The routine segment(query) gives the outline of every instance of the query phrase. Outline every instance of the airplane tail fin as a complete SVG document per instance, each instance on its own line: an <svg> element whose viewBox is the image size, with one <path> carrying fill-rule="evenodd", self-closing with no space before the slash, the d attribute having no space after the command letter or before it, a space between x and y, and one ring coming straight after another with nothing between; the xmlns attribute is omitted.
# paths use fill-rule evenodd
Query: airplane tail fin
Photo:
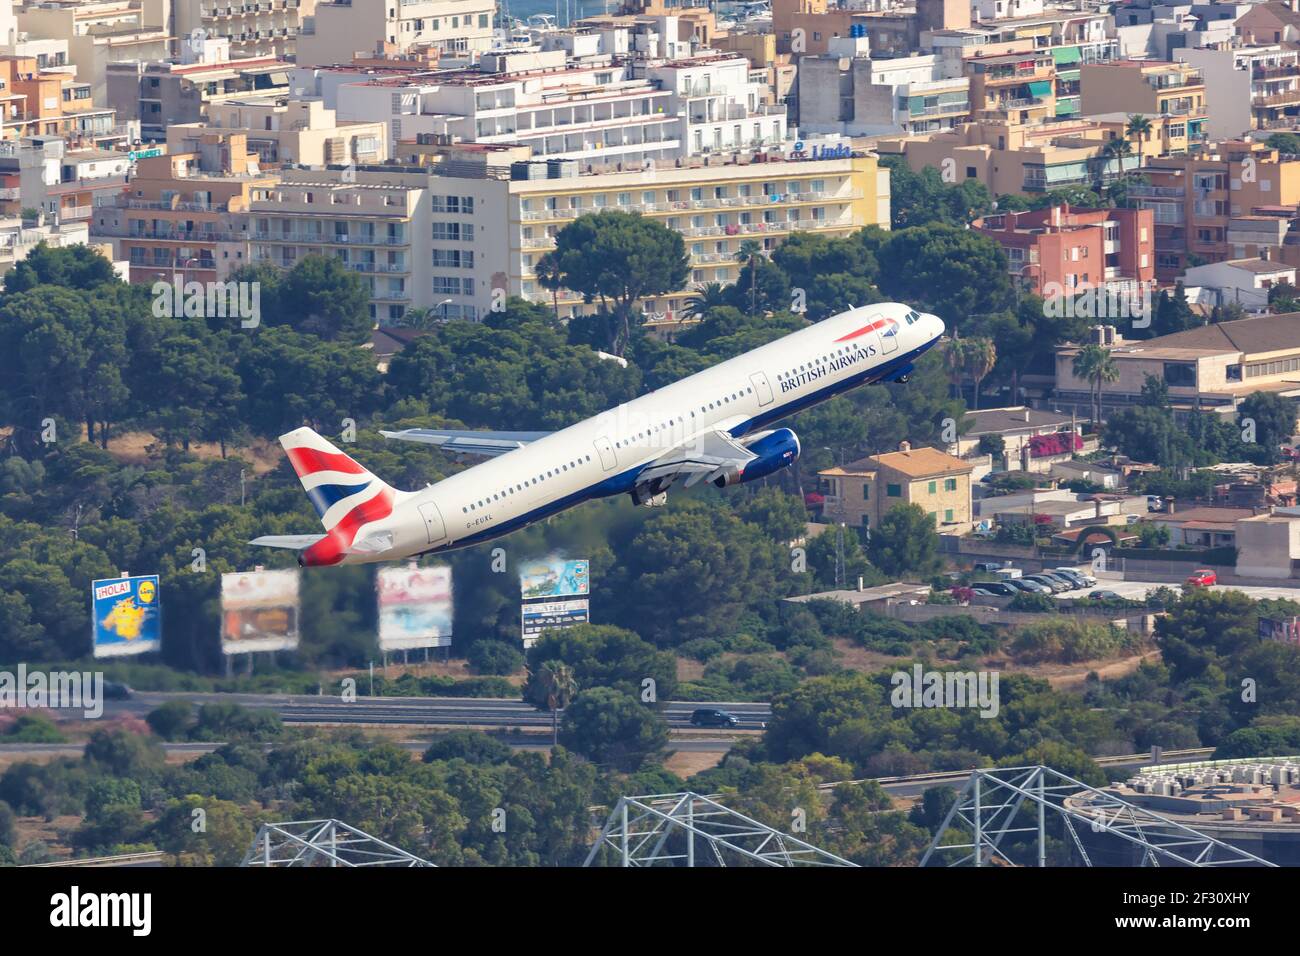
<svg viewBox="0 0 1300 956"><path fill-rule="evenodd" d="M349 545L361 525L386 517L399 493L338 448L309 428L303 427L280 436L280 441L289 459L317 513L328 536L346 540Z"/></svg>

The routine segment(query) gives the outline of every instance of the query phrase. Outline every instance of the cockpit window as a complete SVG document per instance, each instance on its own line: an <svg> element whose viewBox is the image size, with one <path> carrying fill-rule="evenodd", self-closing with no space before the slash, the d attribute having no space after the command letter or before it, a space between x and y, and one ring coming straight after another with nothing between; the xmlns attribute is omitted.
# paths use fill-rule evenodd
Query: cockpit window
<svg viewBox="0 0 1300 956"><path fill-rule="evenodd" d="M910 325L919 320L920 316L916 311L912 310L907 313L905 317L906 322Z"/></svg>

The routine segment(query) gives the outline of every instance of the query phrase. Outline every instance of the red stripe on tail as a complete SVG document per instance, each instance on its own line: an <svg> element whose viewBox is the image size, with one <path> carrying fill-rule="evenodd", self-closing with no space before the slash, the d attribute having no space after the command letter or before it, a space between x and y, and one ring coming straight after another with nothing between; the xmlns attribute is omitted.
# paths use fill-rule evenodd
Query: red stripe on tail
<svg viewBox="0 0 1300 956"><path fill-rule="evenodd" d="M320 471L334 471L351 474L366 474L365 469L344 454L325 452L307 447L299 447L285 450L298 476L305 477Z"/></svg>

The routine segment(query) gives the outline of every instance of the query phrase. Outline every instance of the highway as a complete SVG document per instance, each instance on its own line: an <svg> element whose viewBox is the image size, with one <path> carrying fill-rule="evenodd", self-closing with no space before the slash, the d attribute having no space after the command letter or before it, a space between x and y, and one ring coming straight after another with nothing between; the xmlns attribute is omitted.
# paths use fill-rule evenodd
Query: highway
<svg viewBox="0 0 1300 956"><path fill-rule="evenodd" d="M518 699L414 697L358 697L352 702L334 696L135 691L129 700L105 701L105 715L128 714L142 717L170 700L189 700L197 705L208 703L236 703L245 707L272 710L287 723L327 724L361 724L400 726L544 729L551 728L552 715ZM761 730L771 714L769 703L672 701L665 704L660 712L672 730L688 730L690 713L701 707L722 709L733 714L741 721L733 730Z"/></svg>

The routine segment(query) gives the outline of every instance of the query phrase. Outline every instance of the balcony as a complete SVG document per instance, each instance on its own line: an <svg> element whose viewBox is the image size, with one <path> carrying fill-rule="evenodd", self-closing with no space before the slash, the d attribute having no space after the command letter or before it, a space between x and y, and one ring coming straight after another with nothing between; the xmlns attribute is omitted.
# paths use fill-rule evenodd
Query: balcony
<svg viewBox="0 0 1300 956"><path fill-rule="evenodd" d="M1128 186L1128 194L1133 197L1179 199L1184 199L1186 190L1182 187L1167 187L1136 183Z"/></svg>
<svg viewBox="0 0 1300 956"><path fill-rule="evenodd" d="M1252 107L1274 107L1300 104L1300 88L1271 95L1252 98Z"/></svg>
<svg viewBox="0 0 1300 956"><path fill-rule="evenodd" d="M307 245L389 246L400 246L409 245L409 239L402 237L394 237L374 235L367 236L319 233L287 233L275 231L254 231L249 234L251 240L267 242L280 242Z"/></svg>

